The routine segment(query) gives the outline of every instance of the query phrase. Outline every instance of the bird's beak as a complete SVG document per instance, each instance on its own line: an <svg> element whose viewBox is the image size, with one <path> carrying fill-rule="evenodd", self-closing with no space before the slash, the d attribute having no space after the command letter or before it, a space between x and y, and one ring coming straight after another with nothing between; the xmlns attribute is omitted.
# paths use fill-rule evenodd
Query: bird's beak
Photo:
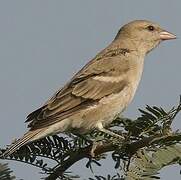
<svg viewBox="0 0 181 180"><path fill-rule="evenodd" d="M176 35L173 34L167 31L163 30L164 31L160 32L160 39L163 40L167 40L176 39Z"/></svg>

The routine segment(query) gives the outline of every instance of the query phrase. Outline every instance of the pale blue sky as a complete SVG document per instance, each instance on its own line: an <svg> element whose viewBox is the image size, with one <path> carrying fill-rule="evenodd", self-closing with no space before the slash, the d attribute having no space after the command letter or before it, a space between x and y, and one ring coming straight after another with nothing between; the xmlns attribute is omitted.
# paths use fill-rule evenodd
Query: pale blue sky
<svg viewBox="0 0 181 180"><path fill-rule="evenodd" d="M0 2L0 98L0 110L1 116L0 120L1 124L0 129L0 145L3 146L9 143L15 138L20 137L26 130L26 126L24 123L26 115L40 106L78 70L99 51L112 41L118 30L124 24L135 19L145 19L154 21L158 23L167 30L174 33L179 37L181 37L181 25L180 21L181 13L180 9L181 5L181 1L177 0L158 0L152 1L138 0L136 1L130 0L63 0L2 0ZM180 38L176 40L162 43L157 49L150 53L146 59L144 72L142 80L133 102L126 113L127 116L135 118L138 114L138 108L143 108L145 104L161 106L168 108L175 104L178 100L179 94L181 94L180 72L181 63L180 52L181 42ZM18 163L10 163L18 179L23 178L26 180L37 179L41 177L37 169ZM179 179L179 168L166 170L162 174L162 179L167 180L173 179L175 180ZM92 174L85 167L85 163L71 168L80 172L85 177ZM109 159L105 167L97 170L100 175L109 173L112 165ZM181 126L180 117L174 123L174 128L178 130Z"/></svg>

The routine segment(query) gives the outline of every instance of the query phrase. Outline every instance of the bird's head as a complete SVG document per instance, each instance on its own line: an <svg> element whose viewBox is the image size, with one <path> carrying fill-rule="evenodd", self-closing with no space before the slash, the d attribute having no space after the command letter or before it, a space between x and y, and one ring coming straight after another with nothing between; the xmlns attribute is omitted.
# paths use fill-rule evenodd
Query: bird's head
<svg viewBox="0 0 181 180"><path fill-rule="evenodd" d="M127 39L131 40L128 42L133 44L130 46L134 46L139 50L146 54L158 45L161 41L166 40L175 39L176 37L175 35L167 31L160 27L161 26L153 22L145 20L135 20L123 26L119 31L115 39L119 40L123 39Z"/></svg>

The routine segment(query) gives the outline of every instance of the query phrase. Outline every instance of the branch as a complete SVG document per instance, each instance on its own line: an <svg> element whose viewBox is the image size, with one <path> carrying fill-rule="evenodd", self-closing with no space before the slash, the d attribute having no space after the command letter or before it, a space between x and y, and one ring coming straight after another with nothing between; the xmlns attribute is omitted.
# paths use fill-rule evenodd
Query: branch
<svg viewBox="0 0 181 180"><path fill-rule="evenodd" d="M62 177L65 171L70 168L73 164L85 158L92 158L91 155L92 146L90 144L89 146L82 148L74 152L68 159L57 166L56 167L53 172L53 173L49 175L46 179L47 180L53 180L59 177ZM172 134L174 135L159 135L161 136L156 135L148 137L144 137L143 139L136 141L130 144L124 144L123 142L123 146L127 146L128 145L127 153L131 155L131 156L137 152L139 148L147 147L153 144L155 144L154 145L160 141L164 140L169 142L174 140L174 138L177 139L177 137L181 138L181 134L175 134L177 135ZM120 149L119 144L115 145L115 144L110 143L108 144L98 144L95 148L94 153L95 157L108 152L114 151L118 148Z"/></svg>
<svg viewBox="0 0 181 180"><path fill-rule="evenodd" d="M78 150L65 161L59 166L55 168L53 173L51 174L46 178L44 179L48 180L52 180L55 179L59 177L62 177L65 171L70 168L73 164L80 160L84 159L85 158L91 158L91 154L90 154L92 147L90 144L89 146L82 148ZM113 144L108 144L106 145L98 145L94 151L95 156L97 156L104 153L114 151L115 147Z"/></svg>

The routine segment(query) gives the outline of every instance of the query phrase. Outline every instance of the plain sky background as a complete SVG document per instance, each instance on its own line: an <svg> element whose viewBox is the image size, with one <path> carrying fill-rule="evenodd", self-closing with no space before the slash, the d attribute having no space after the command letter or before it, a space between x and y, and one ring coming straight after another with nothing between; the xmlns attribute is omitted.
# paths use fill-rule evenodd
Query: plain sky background
<svg viewBox="0 0 181 180"><path fill-rule="evenodd" d="M154 0L150 1L142 0L59 0L1 0L0 3L0 116L0 146L3 147L11 142L15 138L19 137L26 131L25 118L27 114L39 107L77 71L89 60L95 56L97 52L106 47L112 40L121 26L129 21L137 19L145 19L154 21L158 23L167 30L176 34L179 38L176 40L164 42L156 49L147 56L142 80L133 102L125 114L129 117L136 118L139 114L137 109L142 108L147 104L161 106L168 109L178 102L179 94L181 94L181 57L180 53L181 41L181 0ZM21 163L10 162L11 167L14 171L18 179L22 178L26 180L37 179L43 176L38 174L39 170ZM168 168L161 173L162 180L180 179L178 166L176 169ZM85 168L85 162L71 168L78 173L82 174L82 179L91 175L90 171ZM112 170L112 160L107 160L105 166L96 171L99 175L116 172ZM175 129L180 129L181 125L181 117L176 119L173 125Z"/></svg>

